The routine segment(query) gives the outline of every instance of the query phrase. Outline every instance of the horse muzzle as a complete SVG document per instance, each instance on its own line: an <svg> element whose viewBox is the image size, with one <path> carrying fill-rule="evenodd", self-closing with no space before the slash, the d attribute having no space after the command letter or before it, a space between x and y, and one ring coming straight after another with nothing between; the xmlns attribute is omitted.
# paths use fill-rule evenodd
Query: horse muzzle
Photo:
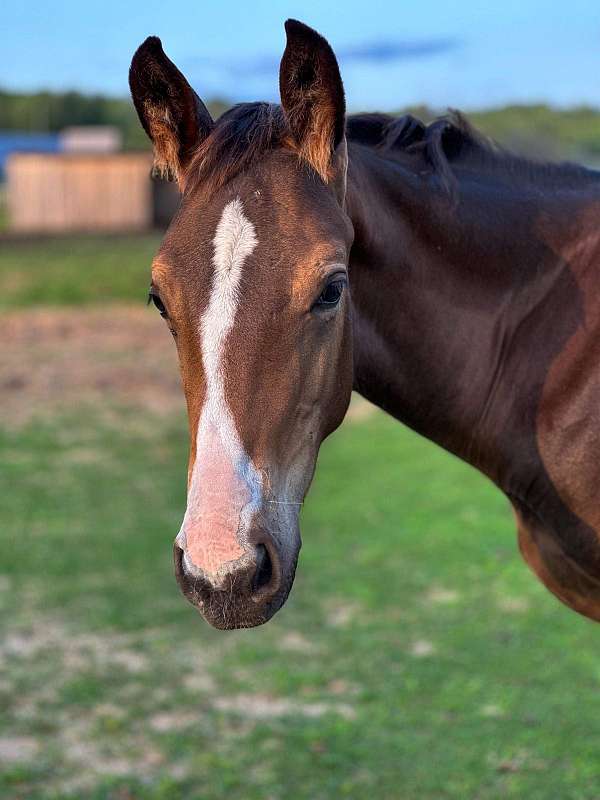
<svg viewBox="0 0 600 800"><path fill-rule="evenodd" d="M293 583L300 546L300 537L298 531L295 537L296 546L282 548L276 545L273 538L265 535L257 536L256 543L248 543L244 546L242 555L234 560L223 561L215 572L199 566L190 557L185 544L185 536L179 535L174 542L174 560L176 579L184 596L198 609L206 621L217 629L249 628L264 624L281 608L287 598Z"/></svg>

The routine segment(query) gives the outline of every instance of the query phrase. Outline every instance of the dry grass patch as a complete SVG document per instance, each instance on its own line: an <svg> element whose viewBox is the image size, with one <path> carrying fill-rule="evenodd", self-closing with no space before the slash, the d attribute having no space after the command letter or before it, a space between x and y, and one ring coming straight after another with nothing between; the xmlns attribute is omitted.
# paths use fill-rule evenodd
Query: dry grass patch
<svg viewBox="0 0 600 800"><path fill-rule="evenodd" d="M101 406L118 405L131 406L156 414L164 415L184 408L175 349L168 333L152 311L145 308L115 306L104 309L37 309L7 313L2 320L9 347L5 349L0 364L0 389L3 398L0 420L6 426L22 425L34 418L46 417L93 403ZM85 462L94 457L90 452L79 451L73 458Z"/></svg>
<svg viewBox="0 0 600 800"><path fill-rule="evenodd" d="M336 702L318 702L306 703L287 698L278 698L265 694L240 694L236 696L216 698L213 703L214 707L221 711L236 713L252 719L263 720L289 716L301 716L311 718L317 718L330 714L338 715L346 719L353 719L357 716L354 708L348 704Z"/></svg>

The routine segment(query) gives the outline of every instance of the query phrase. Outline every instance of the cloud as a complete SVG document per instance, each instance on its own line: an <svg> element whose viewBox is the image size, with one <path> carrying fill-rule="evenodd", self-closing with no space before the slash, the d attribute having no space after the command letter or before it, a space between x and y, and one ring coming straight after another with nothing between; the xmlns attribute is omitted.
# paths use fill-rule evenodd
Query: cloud
<svg viewBox="0 0 600 800"><path fill-rule="evenodd" d="M397 41L381 41L340 49L337 53L339 59L343 62L362 61L380 63L385 63L403 60L427 58L454 51L460 48L463 44L456 38L437 38L435 39L428 39Z"/></svg>
<svg viewBox="0 0 600 800"><path fill-rule="evenodd" d="M382 40L345 47L337 48L336 54L342 66L357 63L385 64L403 60L425 59L458 50L462 47L462 42L455 38L448 37L444 38L426 38L396 41ZM202 69L208 69L230 78L260 78L277 73L279 66L280 56L268 55L241 59L232 59L225 57L195 57L186 61L183 66L187 71L198 74Z"/></svg>

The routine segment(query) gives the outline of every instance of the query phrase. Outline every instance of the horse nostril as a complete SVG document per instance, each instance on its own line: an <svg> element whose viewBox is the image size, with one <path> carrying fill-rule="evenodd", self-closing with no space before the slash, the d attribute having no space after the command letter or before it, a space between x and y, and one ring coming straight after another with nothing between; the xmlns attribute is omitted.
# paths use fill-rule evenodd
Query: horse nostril
<svg viewBox="0 0 600 800"><path fill-rule="evenodd" d="M273 572L273 565L268 550L264 544L258 544L256 547L256 571L253 579L252 586L254 592L258 592L262 588L268 585L272 578Z"/></svg>

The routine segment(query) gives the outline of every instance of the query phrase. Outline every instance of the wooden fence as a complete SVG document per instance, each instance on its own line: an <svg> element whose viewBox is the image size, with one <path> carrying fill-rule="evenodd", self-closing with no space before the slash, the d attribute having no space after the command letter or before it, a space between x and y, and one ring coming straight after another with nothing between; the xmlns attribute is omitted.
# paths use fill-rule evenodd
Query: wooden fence
<svg viewBox="0 0 600 800"><path fill-rule="evenodd" d="M17 153L10 156L7 165L9 227L16 232L121 231L147 230L153 223L152 183L150 179L151 155L144 153L83 154L33 154Z"/></svg>

